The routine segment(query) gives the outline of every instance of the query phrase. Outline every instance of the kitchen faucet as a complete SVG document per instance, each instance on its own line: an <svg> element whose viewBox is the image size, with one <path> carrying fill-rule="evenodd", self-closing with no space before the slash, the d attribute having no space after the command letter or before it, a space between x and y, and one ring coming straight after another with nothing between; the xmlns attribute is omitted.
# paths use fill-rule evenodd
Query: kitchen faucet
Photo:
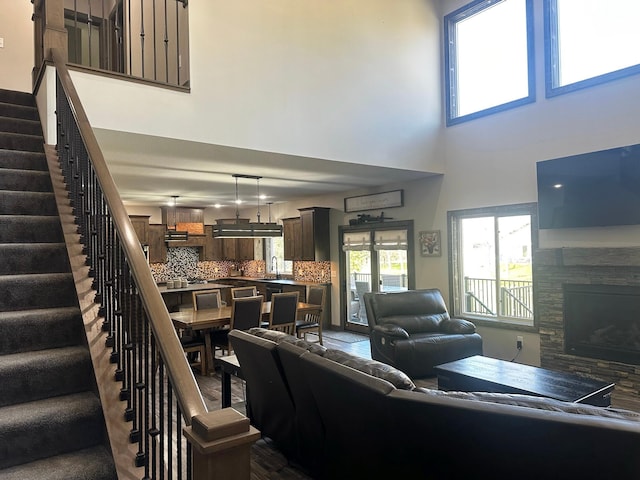
<svg viewBox="0 0 640 480"><path fill-rule="evenodd" d="M272 265L272 271L275 270L276 279L279 279L280 277L278 270L278 263L277 258L274 254L271 259ZM275 269L274 267L275 264Z"/></svg>

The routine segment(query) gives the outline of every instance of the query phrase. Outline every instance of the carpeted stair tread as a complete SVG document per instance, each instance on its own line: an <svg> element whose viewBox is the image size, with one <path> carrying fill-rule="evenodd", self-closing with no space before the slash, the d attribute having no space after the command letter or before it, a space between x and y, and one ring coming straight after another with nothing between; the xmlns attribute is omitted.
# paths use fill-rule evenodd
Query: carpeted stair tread
<svg viewBox="0 0 640 480"><path fill-rule="evenodd" d="M17 150L36 152L44 152L43 135L38 135L20 134L14 133L0 132L0 148L4 149Z"/></svg>
<svg viewBox="0 0 640 480"><path fill-rule="evenodd" d="M20 191L41 192L52 192L51 178L48 172L41 171L14 169L5 168L0 171L0 190Z"/></svg>
<svg viewBox="0 0 640 480"><path fill-rule="evenodd" d="M0 168L4 168L28 170L48 171L48 168L45 154L41 152L29 152L4 149L0 149Z"/></svg>
<svg viewBox="0 0 640 480"><path fill-rule="evenodd" d="M5 406L90 390L92 386L92 364L88 349L83 345L34 351L0 356L0 383L3 387L0 391L0 406Z"/></svg>
<svg viewBox="0 0 640 480"><path fill-rule="evenodd" d="M61 224L58 216L36 216L14 215L0 215L0 243L61 243L64 239Z"/></svg>
<svg viewBox="0 0 640 480"><path fill-rule="evenodd" d="M81 344L84 340L81 312L77 306L55 308L0 312L0 355L11 354L27 351L51 349Z"/></svg>
<svg viewBox="0 0 640 480"><path fill-rule="evenodd" d="M0 469L7 468L45 458L87 448L104 443L104 420L98 397L92 391L73 394L15 405L0 407Z"/></svg>
<svg viewBox="0 0 640 480"><path fill-rule="evenodd" d="M42 128L39 120L33 120L21 118L12 118L0 115L0 131L8 133L13 133L35 135L42 135Z"/></svg>
<svg viewBox="0 0 640 480"><path fill-rule="evenodd" d="M55 199L55 195L51 192L10 191L0 189L0 214L38 215L54 215L58 214Z"/></svg>
<svg viewBox="0 0 640 480"><path fill-rule="evenodd" d="M4 470L0 470L0 480L80 480L117 480L117 475L110 452L103 446L97 446L70 453L56 456L17 466Z"/></svg>
<svg viewBox="0 0 640 480"><path fill-rule="evenodd" d="M13 104L27 106L36 107L35 99L34 95L30 93L18 91L4 89L0 89L0 102Z"/></svg>
<svg viewBox="0 0 640 480"><path fill-rule="evenodd" d="M10 117L20 119L35 120L39 122L39 114L37 108L33 106L28 106L4 102L0 101L0 117Z"/></svg>
<svg viewBox="0 0 640 480"><path fill-rule="evenodd" d="M5 244L0 244L0 275L40 273L54 273L69 272L69 265L65 243L7 243Z"/></svg>
<svg viewBox="0 0 640 480"><path fill-rule="evenodd" d="M77 295L72 273L48 273L44 274L0 275L0 311L23 310L62 307L77 305Z"/></svg>

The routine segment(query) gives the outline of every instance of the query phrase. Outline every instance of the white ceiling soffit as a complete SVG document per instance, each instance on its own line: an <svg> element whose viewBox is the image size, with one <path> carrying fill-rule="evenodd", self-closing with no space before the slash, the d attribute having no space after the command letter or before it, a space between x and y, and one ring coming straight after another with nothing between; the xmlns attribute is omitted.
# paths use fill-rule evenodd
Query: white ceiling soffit
<svg viewBox="0 0 640 480"><path fill-rule="evenodd" d="M95 129L96 136L118 189L125 204L159 206L165 204L172 195L179 195L182 204L197 207L213 206L217 203L227 206L235 205L235 181L232 174L258 175L262 177L259 182L260 192L268 197L260 202L280 203L305 197L344 192L356 189L368 188L430 176L432 173L340 162L195 142L100 129ZM256 201L257 181L241 179L238 184L241 199L247 199L247 206Z"/></svg>

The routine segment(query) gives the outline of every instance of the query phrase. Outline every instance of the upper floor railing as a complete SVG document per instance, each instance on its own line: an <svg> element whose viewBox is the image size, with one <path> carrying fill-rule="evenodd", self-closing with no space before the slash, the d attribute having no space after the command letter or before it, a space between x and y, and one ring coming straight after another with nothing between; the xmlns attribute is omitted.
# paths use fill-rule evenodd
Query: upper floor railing
<svg viewBox="0 0 640 480"><path fill-rule="evenodd" d="M93 69L170 86L188 88L190 83L189 62L189 35L188 0L34 0L35 67L39 68L48 57L47 53L51 47L65 52L69 63Z"/></svg>

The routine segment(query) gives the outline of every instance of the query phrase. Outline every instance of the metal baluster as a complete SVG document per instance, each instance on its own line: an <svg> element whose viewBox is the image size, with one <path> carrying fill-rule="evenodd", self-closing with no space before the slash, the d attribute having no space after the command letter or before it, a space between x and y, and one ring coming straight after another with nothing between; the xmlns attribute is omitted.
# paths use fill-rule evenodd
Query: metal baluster
<svg viewBox="0 0 640 480"><path fill-rule="evenodd" d="M172 449L173 441L173 390L171 382L169 378L166 379L167 385L167 418L165 434L167 438L167 470L169 479L173 478L172 471L173 473L173 447Z"/></svg>
<svg viewBox="0 0 640 480"><path fill-rule="evenodd" d="M168 27L167 4L167 0L164 0L164 38L165 60L165 79L166 83L169 83L169 69L168 62L169 64L168 54L169 48Z"/></svg>
<svg viewBox="0 0 640 480"><path fill-rule="evenodd" d="M144 466L146 459L143 448L146 432L143 428L145 421L145 396L146 384L144 378L146 355L144 351L144 329L145 318L140 297L134 285L134 302L135 322L134 326L135 330L135 341L136 347L134 351L137 352L137 371L135 384L137 393L137 427L138 435L137 439L138 447L138 452L136 453L135 464L138 467Z"/></svg>
<svg viewBox="0 0 640 480"><path fill-rule="evenodd" d="M179 30L179 13L178 4L177 0L175 4L176 26L176 65L177 85L180 85L180 53Z"/></svg>
<svg viewBox="0 0 640 480"><path fill-rule="evenodd" d="M156 478L156 466L158 450L158 436L161 432L158 428L158 422L157 418L158 412L158 402L162 400L158 395L158 373L160 361L158 360L156 348L155 337L151 334L151 349L150 353L151 357L151 387L150 391L151 401L151 427L149 431L149 434L151 438L151 454L150 458L151 466L151 478Z"/></svg>
<svg viewBox="0 0 640 480"><path fill-rule="evenodd" d="M153 78L157 81L157 50L156 27L156 0L153 0L152 8L153 26L153 56L154 74Z"/></svg>
<svg viewBox="0 0 640 480"><path fill-rule="evenodd" d="M142 78L145 78L145 46L144 42L145 38L144 21L144 9L143 0L140 0L140 6L141 28L140 36L141 48L141 74Z"/></svg>
<svg viewBox="0 0 640 480"><path fill-rule="evenodd" d="M133 76L132 63L132 41L131 43L132 35L131 10L131 0L127 0L128 9L127 10L128 18L128 22L127 26L128 32L127 39L128 37L129 62L129 70L128 74Z"/></svg>
<svg viewBox="0 0 640 480"><path fill-rule="evenodd" d="M89 67L92 67L92 17L91 4L91 0L87 0L88 8L88 17L87 21L88 31L88 48L89 50L88 54L89 60Z"/></svg>
<svg viewBox="0 0 640 480"><path fill-rule="evenodd" d="M165 422L165 407L164 400L167 396L167 392L165 386L165 376L164 363L161 359L160 363L159 376L160 393L159 400L160 418L159 423L161 432L160 437L160 447L159 451L160 453L159 466L160 480L164 480L165 477L164 472L164 468L162 464L162 457L165 451L165 434L161 433L163 429L166 433Z"/></svg>

